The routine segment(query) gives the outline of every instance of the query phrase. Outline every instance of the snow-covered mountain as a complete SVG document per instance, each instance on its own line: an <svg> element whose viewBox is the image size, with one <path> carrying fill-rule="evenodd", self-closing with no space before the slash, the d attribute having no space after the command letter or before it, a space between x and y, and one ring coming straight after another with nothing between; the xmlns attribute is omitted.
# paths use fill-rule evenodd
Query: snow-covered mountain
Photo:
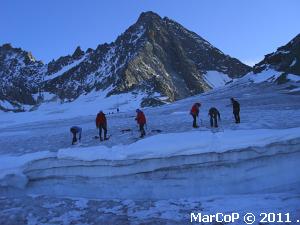
<svg viewBox="0 0 300 225"><path fill-rule="evenodd" d="M42 102L53 99L63 102L75 101L78 97L93 93L105 92L107 96L129 93L143 97L141 101L142 106L156 105L177 100L203 92L227 82L233 78L240 77L249 72L251 68L245 65L238 60L227 55L196 34L186 29L181 25L167 17L163 18L152 12L146 12L141 14L136 23L131 26L112 43L99 45L96 49L89 49L84 52L78 47L72 55L61 57L46 64L35 60L30 54L20 49L14 48L7 44L0 47L0 75L1 83L0 102L2 110L26 110L38 105ZM24 108L25 104L30 107Z"/></svg>

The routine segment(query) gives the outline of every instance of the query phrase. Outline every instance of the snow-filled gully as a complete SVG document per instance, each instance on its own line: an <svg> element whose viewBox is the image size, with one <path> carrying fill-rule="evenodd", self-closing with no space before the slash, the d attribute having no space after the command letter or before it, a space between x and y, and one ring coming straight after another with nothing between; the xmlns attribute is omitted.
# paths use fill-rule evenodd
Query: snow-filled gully
<svg viewBox="0 0 300 225"><path fill-rule="evenodd" d="M159 158L112 160L104 160L86 161L67 159L60 159L56 157L51 157L33 161L27 164L23 171L24 176L15 177L6 184L19 183L18 189L19 193L34 194L42 194L60 196L69 196L94 198L101 198L160 199L183 197L197 197L209 195L230 194L248 194L260 192L266 193L277 192L300 192L300 138L292 140L270 144L264 147L251 147L219 153L211 152L192 155L181 155ZM9 194L11 189L15 193L15 188L2 187L0 191Z"/></svg>

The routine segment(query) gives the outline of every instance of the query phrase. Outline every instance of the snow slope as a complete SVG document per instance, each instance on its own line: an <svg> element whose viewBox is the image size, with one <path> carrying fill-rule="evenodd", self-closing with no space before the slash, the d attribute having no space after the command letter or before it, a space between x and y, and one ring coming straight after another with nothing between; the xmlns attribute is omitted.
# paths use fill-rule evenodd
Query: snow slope
<svg viewBox="0 0 300 225"><path fill-rule="evenodd" d="M50 75L46 75L43 79L43 81L47 81L53 79L54 79L62 75L66 72L72 68L77 66L78 65L86 59L87 58L83 57L82 58L73 62L68 65L67 65L60 70L55 73L54 73Z"/></svg>
<svg viewBox="0 0 300 225"><path fill-rule="evenodd" d="M266 69L268 70L265 70L260 73L255 74L255 73L252 72L246 75L243 79L249 79L249 80L254 82L255 83L260 83L266 81L267 81L271 82L276 80L276 79L283 73L278 71L270 69Z"/></svg>
<svg viewBox="0 0 300 225"><path fill-rule="evenodd" d="M88 94L80 96L76 101L72 102L59 103L55 100L51 101L52 100L48 101L40 106L37 110L21 113L8 112L4 112L0 111L0 127L9 126L13 124L19 124L31 122L35 122L49 120L65 119L83 116L87 116L94 115L101 110L108 112L116 112L117 107L121 107L123 111L124 110L131 110L139 108L140 103L142 99L145 95L141 93L132 94L130 93L126 93L117 95L113 95L108 98L106 96L109 90L102 92L97 92L95 91ZM52 99L51 98L51 95L45 97Z"/></svg>
<svg viewBox="0 0 300 225"><path fill-rule="evenodd" d="M300 210L300 179L299 175L300 151L300 102L298 93L290 94L289 84L275 85L269 82L250 84L244 80L235 82L212 91L167 105L144 109L148 122L146 139L137 140L139 134L134 119L134 101L120 107L121 113L107 114L109 133L113 135L109 141L101 143L93 137L97 134L94 122L95 116L99 109L97 105L88 106L88 101L68 111L59 111L55 108L48 107L47 112L41 108L35 112L16 114L1 114L0 141L0 166L1 170L0 187L1 199L0 215L10 219L8 210L15 208L15 221L22 220L29 221L33 224L60 223L68 224L74 222L91 224L99 222L121 224L129 220L131 224L149 223L182 224L189 222L189 213L194 210L230 212L234 211L241 212L252 211L258 214L260 210L281 212L282 208L292 213L293 219ZM208 109L214 105L220 110L222 119L219 129L211 131L209 127ZM80 125L83 129L83 138L81 145L70 147L69 127L73 125ZM199 121L200 127L198 131L191 128L190 106L199 100L202 104ZM236 97L241 105L241 124L234 124L229 97ZM121 99L104 103L99 100L100 109L109 108ZM128 128L132 130L128 132L120 132ZM44 222L39 215L44 215Z"/></svg>
<svg viewBox="0 0 300 225"><path fill-rule="evenodd" d="M250 81L254 83L270 82L274 82L284 73L282 72L271 69L266 69L259 73L255 73L251 72L246 75L242 78L241 77L240 81ZM287 74L286 79L292 82L299 82L300 80L300 76L298 75L291 74Z"/></svg>

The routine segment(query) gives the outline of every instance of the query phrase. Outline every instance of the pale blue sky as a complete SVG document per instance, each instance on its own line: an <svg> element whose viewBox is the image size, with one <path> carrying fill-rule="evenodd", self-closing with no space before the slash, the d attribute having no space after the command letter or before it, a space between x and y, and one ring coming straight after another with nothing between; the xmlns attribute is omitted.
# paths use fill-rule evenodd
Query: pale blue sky
<svg viewBox="0 0 300 225"><path fill-rule="evenodd" d="M25 0L0 0L0 45L7 42L32 52L36 58L47 62L60 56L72 53L79 44L84 49L90 47L95 48L98 44L114 41L118 35L135 22L141 12L151 10L162 16L166 16L175 20L187 28L195 32L226 53L247 63L252 64L262 59L264 55L273 51L278 47L286 43L300 32L300 0L294 0Z"/></svg>

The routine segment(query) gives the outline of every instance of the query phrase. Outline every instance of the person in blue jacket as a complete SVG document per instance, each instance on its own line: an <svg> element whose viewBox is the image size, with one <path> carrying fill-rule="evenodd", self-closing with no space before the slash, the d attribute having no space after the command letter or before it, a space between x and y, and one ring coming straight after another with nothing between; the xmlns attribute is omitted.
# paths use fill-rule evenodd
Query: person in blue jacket
<svg viewBox="0 0 300 225"><path fill-rule="evenodd" d="M70 131L73 135L72 141L72 145L76 144L77 142L77 133L78 135L78 139L80 143L81 140L82 128L78 126L72 126L70 129Z"/></svg>

